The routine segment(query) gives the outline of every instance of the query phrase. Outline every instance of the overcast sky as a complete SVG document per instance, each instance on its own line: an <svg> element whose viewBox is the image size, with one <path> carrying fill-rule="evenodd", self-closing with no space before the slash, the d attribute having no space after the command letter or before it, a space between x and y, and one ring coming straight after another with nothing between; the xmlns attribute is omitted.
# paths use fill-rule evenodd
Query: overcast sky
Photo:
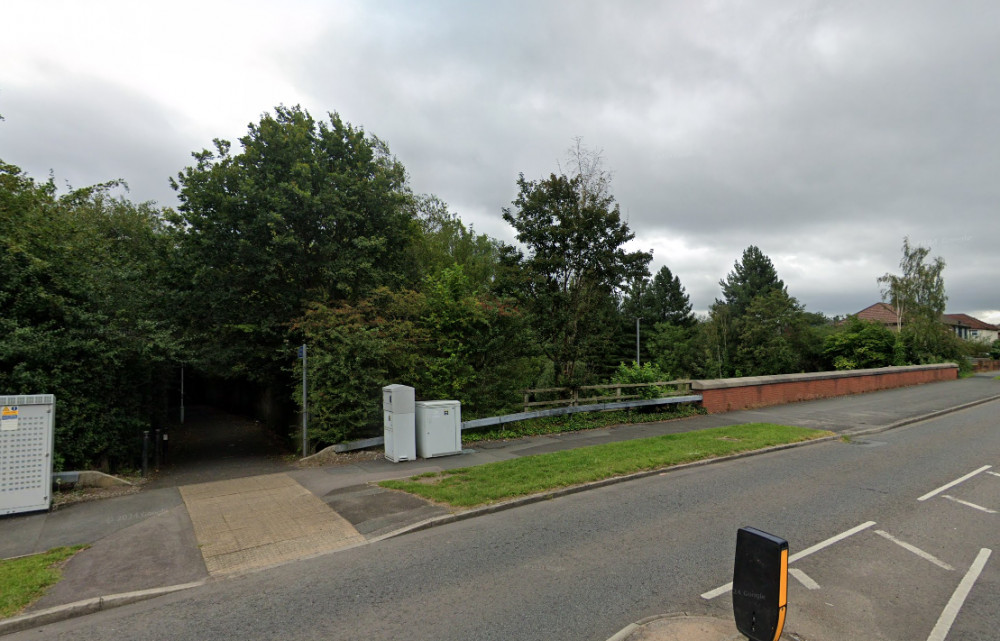
<svg viewBox="0 0 1000 641"><path fill-rule="evenodd" d="M1000 2L926 0L813 2L804 0L613 2L520 2L178 1L169 3L37 0L4 3L0 17L0 157L38 178L78 187L121 177L129 183L131 199L177 205L167 182L216 136L234 141L273 106L300 104L318 118L331 111L385 140L407 169L414 192L436 194L477 231L513 241L500 212L515 196L517 174L538 180L557 170L575 136L602 155L614 177L612 190L642 249L653 250L653 271L666 264L679 276L697 310L704 311L720 293L718 284L749 244L770 256L790 292L814 312L849 314L881 299L876 277L897 269L904 235L945 259L949 310L1000 323L1000 221Z"/></svg>

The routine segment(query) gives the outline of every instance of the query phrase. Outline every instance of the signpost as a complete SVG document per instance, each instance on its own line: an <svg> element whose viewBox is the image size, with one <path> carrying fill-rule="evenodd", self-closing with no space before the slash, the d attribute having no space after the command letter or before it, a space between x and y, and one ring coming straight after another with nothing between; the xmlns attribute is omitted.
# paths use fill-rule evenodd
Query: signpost
<svg viewBox="0 0 1000 641"><path fill-rule="evenodd" d="M302 344L298 349L298 356L302 361L302 457L308 456L308 417L307 394L307 349L306 344Z"/></svg>
<svg viewBox="0 0 1000 641"><path fill-rule="evenodd" d="M778 641L785 622L787 606L788 541L751 527L738 529L732 593L734 616L738 630L752 641Z"/></svg>

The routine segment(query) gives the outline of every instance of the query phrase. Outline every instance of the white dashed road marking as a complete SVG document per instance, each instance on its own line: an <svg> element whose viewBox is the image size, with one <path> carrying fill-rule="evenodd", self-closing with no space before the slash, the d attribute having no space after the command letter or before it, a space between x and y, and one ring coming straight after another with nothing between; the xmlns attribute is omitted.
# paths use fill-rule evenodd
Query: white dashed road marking
<svg viewBox="0 0 1000 641"><path fill-rule="evenodd" d="M803 571L796 568L789 568L788 572L795 578L805 587L810 590L816 590L820 588L819 584L817 583Z"/></svg>
<svg viewBox="0 0 1000 641"><path fill-rule="evenodd" d="M875 525L876 521L868 521L848 530L823 541L789 557L788 562L789 563L799 560L838 542L870 527ZM731 582L704 593L700 595L703 599L710 600L728 592L732 590L732 584Z"/></svg>
<svg viewBox="0 0 1000 641"><path fill-rule="evenodd" d="M864 530L876 524L876 521L868 521L837 535L823 541L807 549L790 556L789 563L799 560Z"/></svg>
<svg viewBox="0 0 1000 641"><path fill-rule="evenodd" d="M916 499L919 501L924 501L935 496L940 493L965 481L991 468L991 465L986 465L953 481L942 486Z"/></svg>
<svg viewBox="0 0 1000 641"><path fill-rule="evenodd" d="M945 498L968 507L973 508L986 513L995 514L997 513L997 511L969 502L965 501L949 495L943 495L943 498Z"/></svg>
<svg viewBox="0 0 1000 641"><path fill-rule="evenodd" d="M940 616L927 641L944 641L965 600L982 571L991 553L990 549L982 548L968 571L956 589Z"/></svg>
<svg viewBox="0 0 1000 641"><path fill-rule="evenodd" d="M910 544L896 538L890 534L882 530L876 530L875 533L926 560L946 570L955 570L952 566L938 559L932 555Z"/></svg>

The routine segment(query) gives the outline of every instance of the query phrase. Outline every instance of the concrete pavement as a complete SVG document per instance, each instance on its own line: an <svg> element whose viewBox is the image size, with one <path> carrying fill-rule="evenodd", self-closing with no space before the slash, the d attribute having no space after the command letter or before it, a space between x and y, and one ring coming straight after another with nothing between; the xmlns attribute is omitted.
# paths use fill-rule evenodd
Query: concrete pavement
<svg viewBox="0 0 1000 641"><path fill-rule="evenodd" d="M42 618L83 611L73 603L95 598L107 604L152 596L176 586L251 571L303 557L321 554L456 518L450 511L418 498L368 485L372 481L608 442L757 421L795 424L843 432L876 431L1000 396L1000 383L985 375L959 381L719 415L701 416L675 421L530 438L481 445L460 456L395 464L380 459L350 465L300 469L271 461L258 475L231 480L232 465L227 465L226 479L153 489L125 497L75 505L54 512L0 518L0 557L41 552L57 545L88 543L92 546L66 563L63 581L32 607L26 618L0 623L0 632L38 625ZM687 639L698 639L691 626L707 625L701 638L712 640L730 638L712 631L710 623L673 615L633 624L621 639L668 639L682 627Z"/></svg>

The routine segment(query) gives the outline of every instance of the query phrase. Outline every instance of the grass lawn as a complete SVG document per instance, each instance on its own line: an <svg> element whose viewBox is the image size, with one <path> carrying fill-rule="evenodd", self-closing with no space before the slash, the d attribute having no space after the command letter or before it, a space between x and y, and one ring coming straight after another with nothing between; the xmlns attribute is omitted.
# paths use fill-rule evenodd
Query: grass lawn
<svg viewBox="0 0 1000 641"><path fill-rule="evenodd" d="M470 507L628 474L648 470L828 436L831 432L775 424L753 423L598 445L416 476L406 480L382 481L379 486L401 490L456 507Z"/></svg>
<svg viewBox="0 0 1000 641"><path fill-rule="evenodd" d="M0 619L13 616L42 596L46 590L61 579L61 564L87 545L54 548L45 553L0 561Z"/></svg>

